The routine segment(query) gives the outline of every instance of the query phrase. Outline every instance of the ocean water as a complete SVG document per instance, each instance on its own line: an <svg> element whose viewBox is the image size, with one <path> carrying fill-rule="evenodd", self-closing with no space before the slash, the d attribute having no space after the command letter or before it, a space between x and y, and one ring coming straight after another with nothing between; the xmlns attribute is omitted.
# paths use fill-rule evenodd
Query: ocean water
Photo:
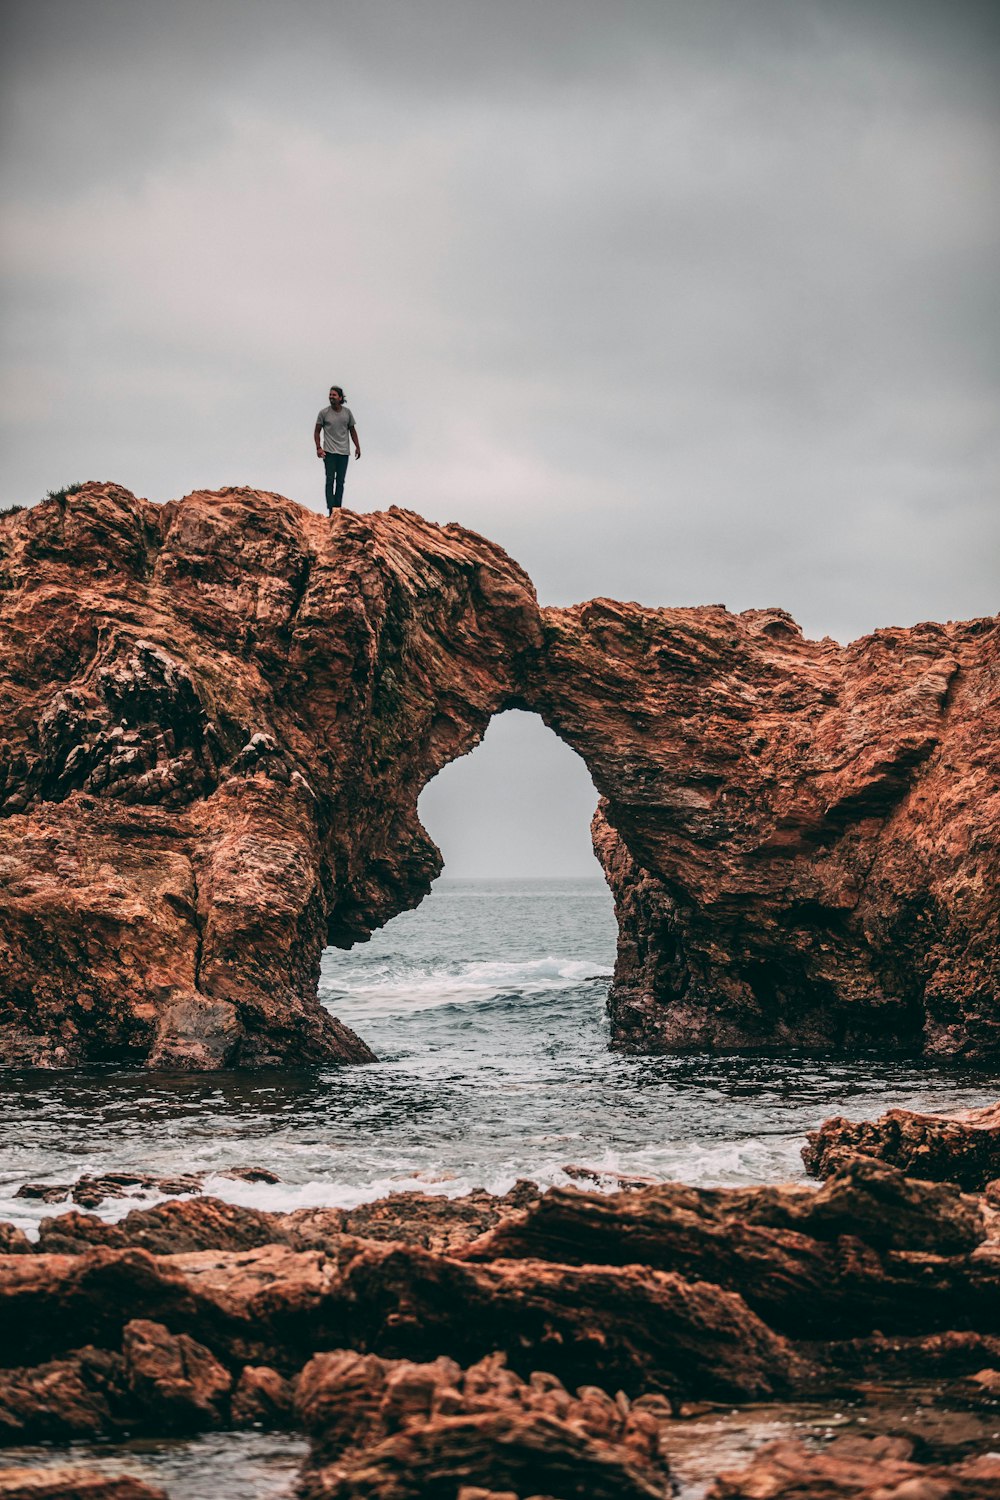
<svg viewBox="0 0 1000 1500"><path fill-rule="evenodd" d="M207 1173L206 1192L272 1210L313 1204L350 1205L408 1187L455 1195L477 1185L501 1192L523 1176L545 1185L567 1182L567 1164L713 1185L803 1179L800 1151L805 1131L835 1112L871 1117L894 1105L944 1110L986 1103L996 1097L996 1071L969 1072L873 1055L847 1060L804 1058L632 1057L610 1052L604 1006L616 945L610 892L597 880L439 881L426 901L350 952L329 951L323 960L322 1001L373 1045L381 1061L369 1067L205 1076L161 1075L107 1068L3 1076L0 1104L0 1215L33 1232L39 1218L61 1209L15 1195L25 1182L72 1182L85 1173L119 1170ZM266 1166L283 1179L277 1185L251 1184L214 1175L237 1166ZM107 1201L98 1212L113 1218L156 1196Z"/></svg>
<svg viewBox="0 0 1000 1500"><path fill-rule="evenodd" d="M311 1204L350 1205L407 1187L454 1195L478 1185L500 1192L524 1176L544 1184L567 1183L567 1164L717 1185L804 1178L799 1154L805 1131L835 1112L871 1117L894 1105L940 1110L984 1104L997 1096L997 1076L872 1056L853 1059L637 1058L609 1052L604 1006L615 950L615 924L608 889L599 880L439 882L419 910L400 916L365 946L324 956L322 1001L371 1043L381 1060L370 1067L212 1076L157 1075L106 1068L0 1076L0 1215L35 1233L38 1220L65 1208L15 1196L24 1182L73 1182L81 1175L118 1169L168 1174L204 1171L206 1192L272 1210ZM111 1445L47 1445L5 1452L4 1461L42 1467L61 1461L139 1475L164 1486L172 1500L289 1500L306 1444L295 1434L221 1433L190 1439ZM823 1408L750 1409L679 1423L671 1441L681 1500L699 1500L720 1464L741 1462L759 1444L787 1434L822 1442L846 1416ZM216 1175L233 1166L265 1166L281 1176L279 1184L251 1184ZM97 1212L111 1219L157 1199L155 1195L107 1201Z"/></svg>

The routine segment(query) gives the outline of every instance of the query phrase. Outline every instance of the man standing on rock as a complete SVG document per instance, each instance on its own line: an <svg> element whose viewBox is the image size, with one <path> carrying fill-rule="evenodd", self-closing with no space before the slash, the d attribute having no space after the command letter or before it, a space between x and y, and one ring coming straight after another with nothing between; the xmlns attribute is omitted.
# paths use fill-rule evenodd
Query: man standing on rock
<svg viewBox="0 0 1000 1500"><path fill-rule="evenodd" d="M340 386L331 386L329 394L330 405L319 412L314 431L314 439L317 455L324 460L326 481L325 488L326 505L328 513L342 506L344 488L349 455L349 443L353 441L356 459L360 459L361 453L357 432L352 412L344 403L344 392Z"/></svg>

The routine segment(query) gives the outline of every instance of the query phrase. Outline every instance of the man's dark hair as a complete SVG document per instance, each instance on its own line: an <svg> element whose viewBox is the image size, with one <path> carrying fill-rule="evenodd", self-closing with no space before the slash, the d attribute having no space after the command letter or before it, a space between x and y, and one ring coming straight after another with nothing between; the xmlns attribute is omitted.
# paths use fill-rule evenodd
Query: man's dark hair
<svg viewBox="0 0 1000 1500"><path fill-rule="evenodd" d="M332 391L336 391L342 402L346 399L343 388L337 385L332 385L328 388Z"/></svg>

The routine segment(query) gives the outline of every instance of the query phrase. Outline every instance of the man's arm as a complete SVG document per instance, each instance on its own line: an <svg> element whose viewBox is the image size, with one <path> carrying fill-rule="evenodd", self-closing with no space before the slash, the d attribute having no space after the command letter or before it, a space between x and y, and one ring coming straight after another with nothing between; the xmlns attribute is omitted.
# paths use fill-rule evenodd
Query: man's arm
<svg viewBox="0 0 1000 1500"><path fill-rule="evenodd" d="M314 440L317 456L323 457L323 450L321 444L321 438L322 428L321 424L317 422L314 429Z"/></svg>
<svg viewBox="0 0 1000 1500"><path fill-rule="evenodd" d="M357 430L353 422L352 422L349 428L349 436L353 441L355 449L355 455L356 459L360 459L361 453Z"/></svg>

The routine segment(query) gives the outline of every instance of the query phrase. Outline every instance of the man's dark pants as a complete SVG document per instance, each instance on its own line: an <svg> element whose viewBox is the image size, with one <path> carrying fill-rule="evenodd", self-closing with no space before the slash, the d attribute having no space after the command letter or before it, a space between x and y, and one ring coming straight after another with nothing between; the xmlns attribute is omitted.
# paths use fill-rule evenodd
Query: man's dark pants
<svg viewBox="0 0 1000 1500"><path fill-rule="evenodd" d="M326 481L325 490L326 504L328 512L342 506L345 481L349 455L324 453L324 461Z"/></svg>

